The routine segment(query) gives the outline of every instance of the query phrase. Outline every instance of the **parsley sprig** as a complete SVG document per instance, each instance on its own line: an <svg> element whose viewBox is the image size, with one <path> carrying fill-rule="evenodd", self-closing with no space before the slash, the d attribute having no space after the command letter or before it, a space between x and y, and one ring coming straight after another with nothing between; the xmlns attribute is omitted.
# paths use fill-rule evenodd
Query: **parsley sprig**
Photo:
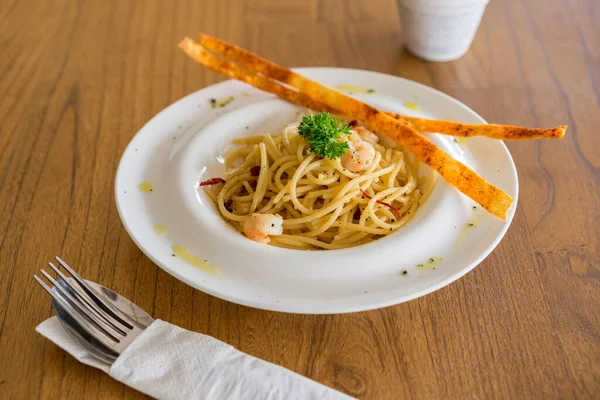
<svg viewBox="0 0 600 400"><path fill-rule="evenodd" d="M350 134L351 127L349 126L339 118L331 116L328 112L323 112L318 114L309 114L304 116L298 127L298 132L300 136L306 138L309 143L311 151L317 155L324 158L335 159L344 155L346 151L349 147L347 142L341 142L337 141L344 134Z"/></svg>

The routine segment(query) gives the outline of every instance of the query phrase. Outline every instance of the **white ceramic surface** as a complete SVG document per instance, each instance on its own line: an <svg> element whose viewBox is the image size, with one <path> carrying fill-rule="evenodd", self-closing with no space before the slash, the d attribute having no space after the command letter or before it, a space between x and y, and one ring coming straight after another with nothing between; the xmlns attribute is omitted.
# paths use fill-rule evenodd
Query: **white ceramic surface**
<svg viewBox="0 0 600 400"><path fill-rule="evenodd" d="M489 0L398 0L399 10L402 23L406 46L415 55L426 60L436 62L446 62L455 60L463 56L468 50L476 33Z"/></svg>
<svg viewBox="0 0 600 400"><path fill-rule="evenodd" d="M303 251L282 249L250 241L228 226L198 184L202 180L222 175L221 156L234 137L270 132L278 133L284 125L295 118L300 109L282 100L235 81L227 81L203 89L180 100L159 113L138 132L123 154L116 177L116 199L120 216L131 237L147 256L169 273L199 290L236 303L269 310L304 313L340 313L372 309L399 303L424 295L445 286L471 270L493 250L507 230L514 214L518 190L516 170L508 151L502 142L477 138L457 142L444 135L428 135L437 145L516 198L506 222L490 215L440 179L431 196L407 225L396 233L372 243L348 249L331 251ZM330 86L347 85L373 89L374 92L353 95L382 109L413 115L483 124L483 119L463 104L429 87L403 79L373 72L333 68L303 68L296 71ZM173 244L184 246L193 255L217 267L218 275L210 274L173 255ZM211 108L210 99L220 99L234 95L234 100L223 108ZM154 191L144 193L137 188L141 182L152 182ZM405 102L417 103L422 108L418 112L404 107ZM159 234L152 228L157 224L165 225L167 232ZM432 257L436 260L432 265L427 262Z"/></svg>

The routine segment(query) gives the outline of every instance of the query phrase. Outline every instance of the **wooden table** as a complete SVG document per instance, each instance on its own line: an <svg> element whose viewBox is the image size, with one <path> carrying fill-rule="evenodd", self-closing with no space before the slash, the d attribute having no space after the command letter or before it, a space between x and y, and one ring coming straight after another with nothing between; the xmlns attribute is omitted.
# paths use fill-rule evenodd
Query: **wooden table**
<svg viewBox="0 0 600 400"><path fill-rule="evenodd" d="M335 0L89 1L56 0L43 2L6 0L0 8L0 295L0 398L129 398L144 397L96 370L82 365L33 331L36 325L53 314L48 297L31 277L57 253L77 267L84 276L108 286L138 303L154 316L195 331L207 333L253 355L278 364L356 397L374 399L600 398L600 109L600 6L596 0L492 0L469 53L457 62L435 64L421 61L402 50L403 37L394 0ZM200 31L215 34L288 66L336 66L375 70L404 77L432 86L465 102L489 121L534 126L570 125L564 140L508 143L518 169L521 193L514 223L502 243L480 266L460 280L424 298L380 310L347 315L305 316L261 311L226 302L190 288L165 273L141 253L123 229L115 208L113 182L120 155L136 131L158 111L185 95L222 79L193 63L175 47L180 38Z"/></svg>

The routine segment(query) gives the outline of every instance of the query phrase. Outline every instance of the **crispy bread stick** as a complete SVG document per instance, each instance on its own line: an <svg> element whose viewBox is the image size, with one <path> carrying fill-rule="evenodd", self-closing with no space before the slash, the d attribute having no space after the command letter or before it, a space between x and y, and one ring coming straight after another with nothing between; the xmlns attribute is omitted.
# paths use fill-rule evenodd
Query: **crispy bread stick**
<svg viewBox="0 0 600 400"><path fill-rule="evenodd" d="M433 168L452 185L471 198L495 216L505 219L513 198L485 180L468 167L453 158L408 126L382 112L355 99L351 98L308 79L228 43L202 35L201 40L206 47L215 52L265 76L253 75L234 64L218 59L188 37L180 43L180 47L193 59L213 70L243 81L263 90L268 91L297 104L310 108L324 104L328 107L327 111L340 114L349 119L359 119L369 127L385 135L414 153L421 161ZM273 78L298 89L301 92L296 92L272 81ZM307 97L313 101L312 106L306 103Z"/></svg>

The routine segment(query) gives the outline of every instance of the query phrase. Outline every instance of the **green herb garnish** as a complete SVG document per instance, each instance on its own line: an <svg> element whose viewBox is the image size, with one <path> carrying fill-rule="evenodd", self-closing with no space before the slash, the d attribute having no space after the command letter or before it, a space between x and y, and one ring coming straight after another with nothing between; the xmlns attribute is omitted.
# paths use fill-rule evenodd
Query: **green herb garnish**
<svg viewBox="0 0 600 400"><path fill-rule="evenodd" d="M341 138L343 134L349 135L351 128L339 118L331 116L328 112L321 112L323 113L304 116L298 127L298 132L300 136L307 139L309 143L311 151L315 153L318 157L328 158L333 160L344 155L349 146L347 142L339 142L336 140Z"/></svg>

